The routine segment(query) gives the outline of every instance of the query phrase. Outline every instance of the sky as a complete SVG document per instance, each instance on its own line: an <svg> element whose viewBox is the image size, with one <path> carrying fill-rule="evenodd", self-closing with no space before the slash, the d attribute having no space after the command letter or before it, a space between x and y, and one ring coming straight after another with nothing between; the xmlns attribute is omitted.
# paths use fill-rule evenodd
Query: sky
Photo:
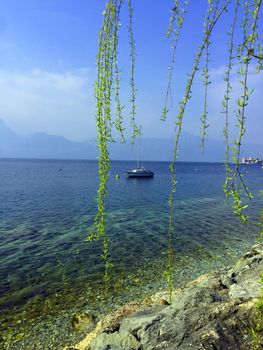
<svg viewBox="0 0 263 350"><path fill-rule="evenodd" d="M94 85L96 78L96 58L99 28L102 22L102 16L105 0L0 0L0 118L17 133L26 134L41 132L63 136L71 140L82 141L96 137ZM174 133L174 124L178 109L178 101L182 98L187 76L191 69L195 51L201 39L203 18L206 4L206 0L193 0L190 9L178 48L175 73L172 86L173 92L173 105L166 124L160 121L167 81L167 75L171 54L171 45L165 37L173 1L155 0L134 0L134 32L136 43L136 64L137 104L138 108L137 119L143 130L144 137L172 137ZM222 138L223 118L221 104L225 88L224 73L227 54L226 44L228 39L226 32L231 24L230 20L234 9L230 7L229 12L215 31L211 46L210 67L210 76L212 83L209 87L208 98L209 127L207 136L217 139ZM262 131L263 123L261 103L263 96L263 76L257 75L253 66L248 81L250 86L255 88L248 111L246 142L257 143L263 145ZM125 7L121 14L119 59L122 79L121 85L122 91L121 97L125 107L124 111L125 117L129 117L130 110L129 101L129 50L127 32L127 11ZM204 92L200 70L193 88L193 96L187 108L184 124L184 130L195 135L200 135L200 117L202 113ZM233 80L233 100L237 99L241 92L238 75ZM236 134L235 119L231 121L232 137ZM235 114L234 102L231 109L234 118ZM129 138L129 128L126 124Z"/></svg>

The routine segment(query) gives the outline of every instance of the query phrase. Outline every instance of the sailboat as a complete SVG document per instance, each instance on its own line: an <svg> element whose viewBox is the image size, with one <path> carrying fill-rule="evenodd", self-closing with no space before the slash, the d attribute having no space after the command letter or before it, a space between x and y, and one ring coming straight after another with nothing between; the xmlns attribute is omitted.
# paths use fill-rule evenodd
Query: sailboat
<svg viewBox="0 0 263 350"><path fill-rule="evenodd" d="M138 144L137 157L137 167L129 171L127 171L127 176L130 178L151 178L154 176L154 172L150 170L144 168L140 163L140 145L141 137L139 136Z"/></svg>

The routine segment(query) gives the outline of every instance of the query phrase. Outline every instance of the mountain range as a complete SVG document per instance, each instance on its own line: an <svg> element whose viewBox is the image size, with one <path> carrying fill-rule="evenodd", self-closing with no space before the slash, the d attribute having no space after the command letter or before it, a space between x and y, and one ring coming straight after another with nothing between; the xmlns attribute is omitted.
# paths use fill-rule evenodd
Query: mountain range
<svg viewBox="0 0 263 350"><path fill-rule="evenodd" d="M1 118L0 121L0 158L10 158L63 159L96 159L98 155L98 150L95 138L84 142L78 142L69 140L61 136L51 135L44 133L36 133L28 135L20 135L16 133L7 126ZM219 162L224 161L225 149L223 141L220 141L209 138L205 139L205 150L203 155L200 148L200 137L187 133L183 133L181 139L179 147L179 155L178 159L181 161L196 161ZM141 160L152 160L167 161L171 160L173 151L173 138L143 138L141 142ZM132 145L128 139L126 143L122 144L118 141L110 144L110 158L113 160L132 160L136 159L137 151L136 146ZM244 144L242 150L242 156L253 156L263 158L263 145Z"/></svg>

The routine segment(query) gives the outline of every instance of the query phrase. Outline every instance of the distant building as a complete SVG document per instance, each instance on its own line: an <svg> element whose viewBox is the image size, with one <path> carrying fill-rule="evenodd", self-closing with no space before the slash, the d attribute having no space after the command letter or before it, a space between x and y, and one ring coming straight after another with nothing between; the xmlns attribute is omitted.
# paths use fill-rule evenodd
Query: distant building
<svg viewBox="0 0 263 350"><path fill-rule="evenodd" d="M243 164L262 164L263 162L263 160L258 159L260 158L249 157L245 157L244 159L243 157L240 163Z"/></svg>

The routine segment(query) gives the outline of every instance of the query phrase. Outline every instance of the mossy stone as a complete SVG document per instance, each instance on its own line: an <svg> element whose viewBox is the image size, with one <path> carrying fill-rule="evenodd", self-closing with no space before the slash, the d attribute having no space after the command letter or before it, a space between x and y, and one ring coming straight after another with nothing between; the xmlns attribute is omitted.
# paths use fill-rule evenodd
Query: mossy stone
<svg viewBox="0 0 263 350"><path fill-rule="evenodd" d="M90 330L94 328L95 326L95 317L86 313L77 312L73 317L71 324L74 330L79 331Z"/></svg>
<svg viewBox="0 0 263 350"><path fill-rule="evenodd" d="M16 335L15 338L16 341L21 341L24 336L24 333L20 333Z"/></svg>

